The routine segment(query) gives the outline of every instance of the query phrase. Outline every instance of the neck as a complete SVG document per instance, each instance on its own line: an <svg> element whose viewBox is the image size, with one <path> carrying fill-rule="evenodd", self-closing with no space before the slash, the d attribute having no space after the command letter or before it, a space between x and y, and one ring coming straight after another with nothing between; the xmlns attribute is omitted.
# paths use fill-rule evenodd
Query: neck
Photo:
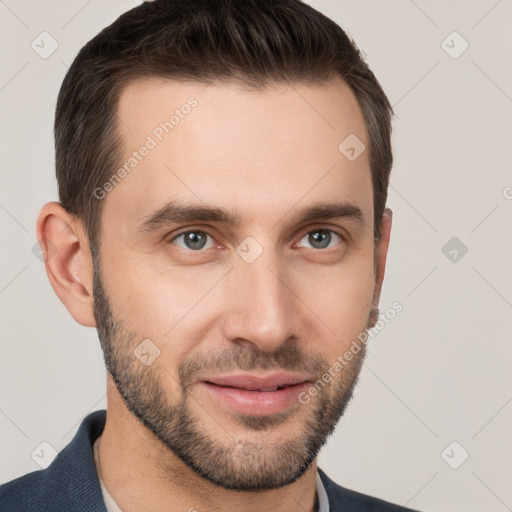
<svg viewBox="0 0 512 512"><path fill-rule="evenodd" d="M123 512L139 511L154 512L173 510L211 512L221 510L225 511L248 512L264 510L278 510L284 512L302 510L306 512L313 512L316 493L316 460L297 481L284 487L267 491L249 492L234 491L222 488L206 480L193 471L162 443L128 411L114 386L110 385L106 424L99 445L99 462L101 477L109 493Z"/></svg>

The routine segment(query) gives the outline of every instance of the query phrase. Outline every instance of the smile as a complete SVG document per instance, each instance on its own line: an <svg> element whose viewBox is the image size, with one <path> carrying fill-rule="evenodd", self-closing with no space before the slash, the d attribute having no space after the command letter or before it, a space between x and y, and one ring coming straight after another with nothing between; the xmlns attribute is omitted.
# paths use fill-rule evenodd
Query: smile
<svg viewBox="0 0 512 512"><path fill-rule="evenodd" d="M280 373L264 376L264 377L247 374L214 377L201 381L199 384L211 398L220 402L232 410L243 414L258 415L266 415L273 414L283 411L298 402L298 395L311 384L307 376L295 374Z"/></svg>

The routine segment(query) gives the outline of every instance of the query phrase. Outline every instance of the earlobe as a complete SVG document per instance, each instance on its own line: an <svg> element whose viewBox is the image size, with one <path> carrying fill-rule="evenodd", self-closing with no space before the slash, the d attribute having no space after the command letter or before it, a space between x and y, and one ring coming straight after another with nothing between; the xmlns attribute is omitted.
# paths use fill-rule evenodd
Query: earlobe
<svg viewBox="0 0 512 512"><path fill-rule="evenodd" d="M37 219L37 236L44 258L46 271L54 291L76 321L83 325L91 327L96 326L93 310L92 279L92 260L89 248L89 242L81 223L64 209L59 203L53 202L43 206Z"/></svg>

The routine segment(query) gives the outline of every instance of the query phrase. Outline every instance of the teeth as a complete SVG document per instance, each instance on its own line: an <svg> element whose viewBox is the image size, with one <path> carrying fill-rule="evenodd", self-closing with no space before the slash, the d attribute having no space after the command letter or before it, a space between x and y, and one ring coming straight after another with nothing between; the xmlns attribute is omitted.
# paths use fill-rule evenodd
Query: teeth
<svg viewBox="0 0 512 512"><path fill-rule="evenodd" d="M276 391L278 388L278 386L273 387L265 388L260 389L260 391L267 392Z"/></svg>

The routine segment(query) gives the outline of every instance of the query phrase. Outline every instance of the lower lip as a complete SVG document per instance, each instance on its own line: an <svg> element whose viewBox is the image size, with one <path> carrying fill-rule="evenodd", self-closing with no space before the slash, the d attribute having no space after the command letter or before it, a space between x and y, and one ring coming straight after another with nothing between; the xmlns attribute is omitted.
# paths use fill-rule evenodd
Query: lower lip
<svg viewBox="0 0 512 512"><path fill-rule="evenodd" d="M308 388L308 382L282 388L275 391L251 391L243 389L217 385L207 382L200 383L208 392L221 400L232 409L240 413L254 415L265 415L274 414L282 411L291 405L298 402L298 394Z"/></svg>

